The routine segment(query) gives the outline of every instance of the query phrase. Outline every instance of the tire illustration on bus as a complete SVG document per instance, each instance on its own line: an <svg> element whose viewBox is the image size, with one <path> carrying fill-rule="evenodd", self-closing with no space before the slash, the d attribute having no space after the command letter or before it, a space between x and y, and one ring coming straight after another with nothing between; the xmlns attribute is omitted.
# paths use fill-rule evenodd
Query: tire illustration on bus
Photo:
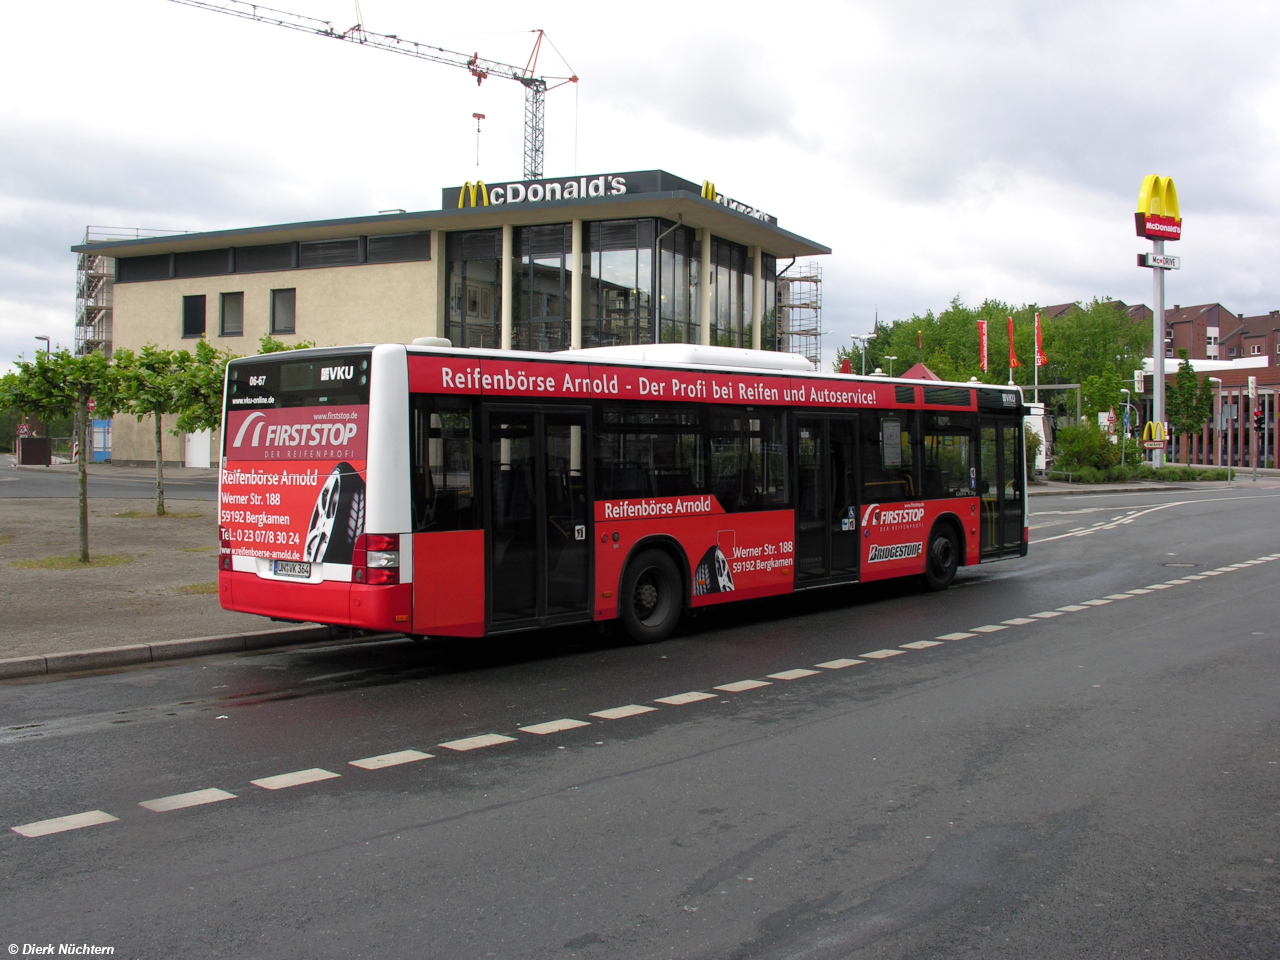
<svg viewBox="0 0 1280 960"><path fill-rule="evenodd" d="M341 462L333 469L318 493L304 543L303 561L350 564L355 543L364 530L366 487L364 480L349 463Z"/></svg>
<svg viewBox="0 0 1280 960"><path fill-rule="evenodd" d="M693 591L694 595L702 595L731 592L735 589L728 561L719 545L713 545L706 552L697 566L695 573Z"/></svg>

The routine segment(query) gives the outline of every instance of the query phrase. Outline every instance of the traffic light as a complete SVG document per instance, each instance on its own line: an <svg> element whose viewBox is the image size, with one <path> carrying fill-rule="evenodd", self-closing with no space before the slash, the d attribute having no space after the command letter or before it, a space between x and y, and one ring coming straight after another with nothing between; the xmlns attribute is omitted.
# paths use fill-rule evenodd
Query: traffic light
<svg viewBox="0 0 1280 960"><path fill-rule="evenodd" d="M1254 427L1256 431L1261 432L1265 430L1265 414L1261 409L1254 412Z"/></svg>

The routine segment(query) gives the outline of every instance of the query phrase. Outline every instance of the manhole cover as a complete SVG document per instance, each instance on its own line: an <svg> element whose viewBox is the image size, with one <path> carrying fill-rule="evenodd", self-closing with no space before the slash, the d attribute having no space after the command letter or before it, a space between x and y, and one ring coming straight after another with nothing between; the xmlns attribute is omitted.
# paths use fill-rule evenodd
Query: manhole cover
<svg viewBox="0 0 1280 960"><path fill-rule="evenodd" d="M1193 568L1199 565L1195 563L1185 562L1168 562L1161 565L1163 566L1173 568Z"/></svg>

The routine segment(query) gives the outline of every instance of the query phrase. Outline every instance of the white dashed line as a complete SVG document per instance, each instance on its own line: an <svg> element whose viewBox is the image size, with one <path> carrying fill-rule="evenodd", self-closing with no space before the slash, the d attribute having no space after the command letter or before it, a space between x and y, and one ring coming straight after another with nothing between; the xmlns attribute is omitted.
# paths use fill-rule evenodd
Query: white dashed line
<svg viewBox="0 0 1280 960"><path fill-rule="evenodd" d="M1152 591L1157 590L1162 590L1172 588L1170 583L1160 583L1148 585L1147 589Z"/></svg>
<svg viewBox="0 0 1280 960"><path fill-rule="evenodd" d="M212 788L140 802L138 805L153 812L167 812L217 802L228 799L234 799L236 795L221 789Z"/></svg>
<svg viewBox="0 0 1280 960"><path fill-rule="evenodd" d="M716 695L709 693L698 691L692 691L686 693L660 698L655 698L655 702L671 705L683 705L709 699L714 699Z"/></svg>
<svg viewBox="0 0 1280 960"><path fill-rule="evenodd" d="M903 650L884 649L861 654L859 656L864 659L883 659L904 654Z"/></svg>
<svg viewBox="0 0 1280 960"><path fill-rule="evenodd" d="M485 734L438 744L440 747L457 752L465 752L515 741L515 738L503 735L493 734Z"/></svg>
<svg viewBox="0 0 1280 960"><path fill-rule="evenodd" d="M1007 626L1000 624L990 624L971 628L970 631L974 633L993 633L1007 629Z"/></svg>
<svg viewBox="0 0 1280 960"><path fill-rule="evenodd" d="M1210 577L1221 575L1222 571L1214 569L1216 570L1206 570L1203 576Z"/></svg>
<svg viewBox="0 0 1280 960"><path fill-rule="evenodd" d="M1133 595L1144 595L1153 592L1152 590L1144 588L1137 588L1127 591L1128 594Z"/></svg>
<svg viewBox="0 0 1280 960"><path fill-rule="evenodd" d="M1099 606L1108 604L1113 601L1107 599L1093 599L1091 600L1083 601L1083 604L1089 606Z"/></svg>
<svg viewBox="0 0 1280 960"><path fill-rule="evenodd" d="M767 675L771 679L789 681L811 676L817 675L819 671L801 668L789 670Z"/></svg>
<svg viewBox="0 0 1280 960"><path fill-rule="evenodd" d="M767 681L755 680L743 680L713 687L713 689L731 693L742 692L771 685Z"/></svg>
<svg viewBox="0 0 1280 960"><path fill-rule="evenodd" d="M903 649L918 650L930 648L930 647L942 645L940 641L925 640L921 640L900 645Z"/></svg>
<svg viewBox="0 0 1280 960"><path fill-rule="evenodd" d="M312 768L290 773L263 778L250 781L253 785L270 790L282 789L335 778L341 775L319 768Z"/></svg>
<svg viewBox="0 0 1280 960"><path fill-rule="evenodd" d="M953 641L971 638L977 634L966 632L955 632L936 637L935 639L943 641Z"/></svg>
<svg viewBox="0 0 1280 960"><path fill-rule="evenodd" d="M645 705L630 704L625 706L590 713L593 717L610 720L616 720L656 711L657 708Z"/></svg>
<svg viewBox="0 0 1280 960"><path fill-rule="evenodd" d="M1078 612L1088 610L1089 607L1078 604L1071 604L1057 609L1062 612Z"/></svg>
<svg viewBox="0 0 1280 960"><path fill-rule="evenodd" d="M1035 613L1031 615L1033 618L1040 619L1047 619L1062 616L1063 614L1059 611L1042 611L1044 612Z"/></svg>
<svg viewBox="0 0 1280 960"><path fill-rule="evenodd" d="M1113 600L1126 600L1132 598L1129 594L1112 594L1110 595L1106 595L1106 599Z"/></svg>
<svg viewBox="0 0 1280 960"><path fill-rule="evenodd" d="M587 722L571 718L564 718L518 728L520 731L538 735L545 735L591 725Z"/></svg>
<svg viewBox="0 0 1280 960"><path fill-rule="evenodd" d="M1164 582L1169 585L1181 585L1185 584L1189 582L1186 578L1180 578Z"/></svg>
<svg viewBox="0 0 1280 960"><path fill-rule="evenodd" d="M66 831L73 830L118 820L118 818L101 811L96 810L89 812L40 821L10 828L24 837L33 838Z"/></svg>
<svg viewBox="0 0 1280 960"><path fill-rule="evenodd" d="M1038 621L1032 618L1019 617L1008 620L1002 621L1003 624L1014 626L1030 624Z"/></svg>
<svg viewBox="0 0 1280 960"><path fill-rule="evenodd" d="M864 663L862 660L846 658L837 659L816 664L815 666L823 669L834 670L843 669L853 665Z"/></svg>
<svg viewBox="0 0 1280 960"><path fill-rule="evenodd" d="M375 770L404 764L432 758L433 755L410 749L351 761L350 765L366 770Z"/></svg>
<svg viewBox="0 0 1280 960"><path fill-rule="evenodd" d="M1205 575L1201 574L1195 574L1191 575L1187 575L1184 579L1190 581L1196 581L1206 579Z"/></svg>

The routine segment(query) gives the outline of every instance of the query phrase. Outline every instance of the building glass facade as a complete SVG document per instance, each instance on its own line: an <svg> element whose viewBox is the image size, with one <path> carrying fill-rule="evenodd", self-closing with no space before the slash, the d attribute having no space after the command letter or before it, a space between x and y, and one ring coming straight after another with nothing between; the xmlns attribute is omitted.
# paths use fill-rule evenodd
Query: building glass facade
<svg viewBox="0 0 1280 960"><path fill-rule="evenodd" d="M655 221L651 219L595 222L584 225L584 257L582 347L591 347L654 343L653 293Z"/></svg>
<svg viewBox="0 0 1280 960"><path fill-rule="evenodd" d="M447 276L446 317L446 337L457 347L497 348L501 346L501 229L448 233L446 243Z"/></svg>
<svg viewBox="0 0 1280 960"><path fill-rule="evenodd" d="M556 351L571 348L570 311L572 228L569 223L516 228L513 239L516 258L515 300L512 313L512 347L519 350Z"/></svg>

